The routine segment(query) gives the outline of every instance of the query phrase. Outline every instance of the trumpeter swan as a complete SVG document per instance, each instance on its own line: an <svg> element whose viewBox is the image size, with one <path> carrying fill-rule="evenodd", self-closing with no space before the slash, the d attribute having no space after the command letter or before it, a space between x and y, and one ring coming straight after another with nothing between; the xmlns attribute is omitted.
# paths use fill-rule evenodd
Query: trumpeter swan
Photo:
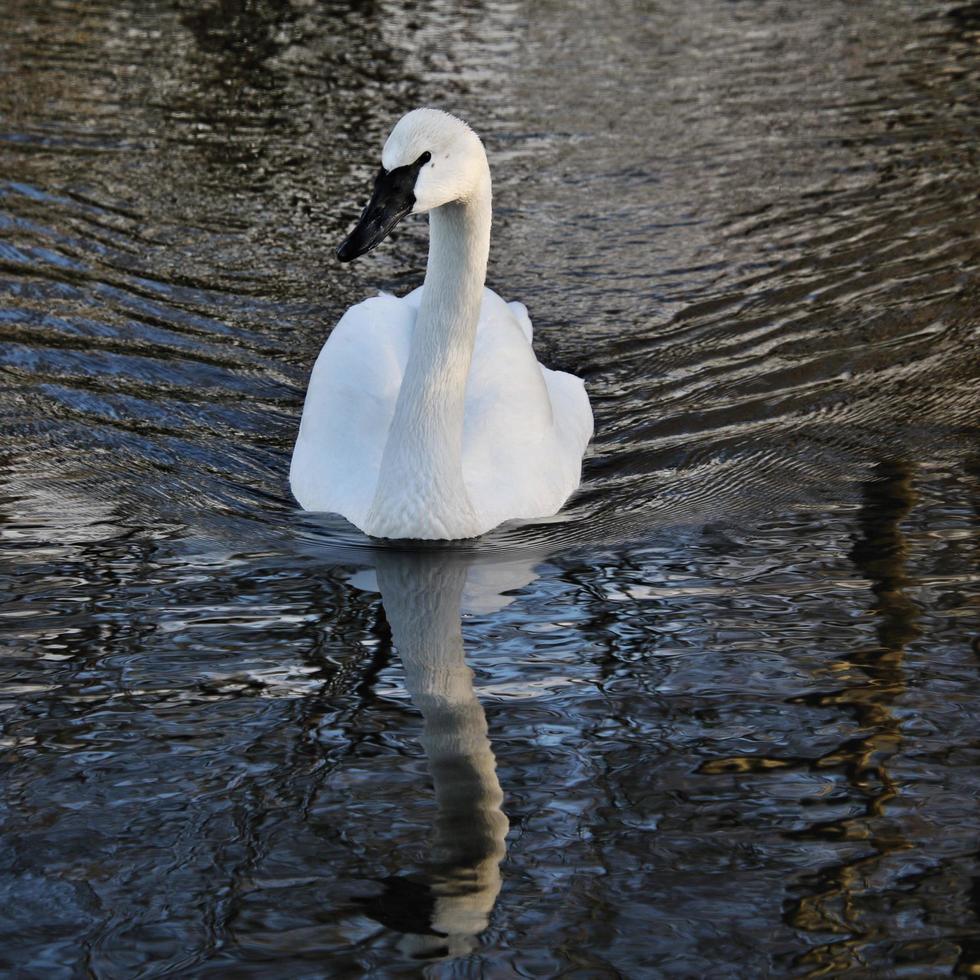
<svg viewBox="0 0 980 980"><path fill-rule="evenodd" d="M582 457L592 433L592 413L583 382L570 374L548 370L537 362L531 344L531 324L523 304L505 302L485 285L491 226L491 179L483 143L464 122L444 112L422 107L402 116L387 139L372 196L356 227L340 246L337 257L346 263L376 247L403 217L411 213L430 213L430 245L424 284L404 298L381 294L349 308L330 335L312 371L290 473L291 491L304 509L339 513L367 534L382 538L449 539L476 537L508 519L553 516L580 483Z"/></svg>

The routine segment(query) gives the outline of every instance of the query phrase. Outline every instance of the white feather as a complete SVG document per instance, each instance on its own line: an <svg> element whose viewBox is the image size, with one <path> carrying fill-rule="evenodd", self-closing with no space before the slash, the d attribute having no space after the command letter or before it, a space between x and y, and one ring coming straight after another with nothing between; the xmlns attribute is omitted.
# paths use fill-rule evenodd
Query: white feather
<svg viewBox="0 0 980 980"><path fill-rule="evenodd" d="M399 122L386 144L384 158L389 169L414 160L430 146L439 176L436 181L424 166L416 184L417 210L431 210L432 238L425 284L402 299L382 294L348 309L326 342L313 369L290 473L291 491L304 509L339 513L368 534L392 538L459 538L476 536L509 519L547 517L557 512L580 482L581 460L592 433L592 413L582 380L538 364L531 346L531 322L522 303L507 303L484 285L490 221L490 176L481 143L463 122L434 110L415 110Z"/></svg>

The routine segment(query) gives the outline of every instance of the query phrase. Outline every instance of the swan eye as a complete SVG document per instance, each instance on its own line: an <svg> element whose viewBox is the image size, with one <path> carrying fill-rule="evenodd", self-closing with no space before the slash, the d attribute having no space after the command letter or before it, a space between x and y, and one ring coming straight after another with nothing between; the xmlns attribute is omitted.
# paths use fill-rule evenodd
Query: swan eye
<svg viewBox="0 0 980 980"><path fill-rule="evenodd" d="M420 166L428 163L431 159L431 154L429 151L425 151L419 158L416 162L416 166Z"/></svg>

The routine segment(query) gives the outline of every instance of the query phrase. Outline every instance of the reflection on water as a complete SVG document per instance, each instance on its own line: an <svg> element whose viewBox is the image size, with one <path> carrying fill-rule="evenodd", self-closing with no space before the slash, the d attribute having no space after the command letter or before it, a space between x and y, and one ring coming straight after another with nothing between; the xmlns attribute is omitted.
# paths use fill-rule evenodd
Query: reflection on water
<svg viewBox="0 0 980 980"><path fill-rule="evenodd" d="M503 795L497 779L495 759L487 735L486 717L473 689L473 675L465 660L460 618L467 566L435 551L418 553L393 551L379 553L378 580L394 643L403 661L407 689L424 719L423 743L434 787L438 810L431 848L429 880L422 890L407 887L409 879L399 877L385 881L385 895L368 903L375 917L407 933L401 948L414 957L462 956L472 950L475 937L485 929L501 885L500 870L508 824L501 807Z"/></svg>
<svg viewBox="0 0 980 980"><path fill-rule="evenodd" d="M980 53L977 5L923 1L586 3L237 0L66 3L6 3L0 40L0 745L0 971L26 976L418 976L550 976L969 975L980 961L980 745L977 740L978 349ZM587 378L597 427L582 491L556 521L500 529L481 541L415 553L379 549L339 520L295 511L285 481L309 367L339 313L378 288L404 292L422 280L425 223L406 220L386 247L351 269L333 262L393 118L425 102L454 109L484 134L496 184L490 286L530 307L541 361Z"/></svg>
<svg viewBox="0 0 980 980"><path fill-rule="evenodd" d="M901 748L902 726L896 708L907 687L902 665L906 645L918 636L916 605L905 595L907 548L900 524L913 507L913 469L907 462L880 463L865 486L858 521L860 532L850 556L872 587L878 644L851 654L834 667L844 675L860 672L867 679L837 691L812 695L819 704L836 704L853 711L861 731L867 733L810 763L819 767L843 766L849 781L867 800L864 814L807 830L816 833L866 841L874 854L836 869L823 870L815 892L801 900L790 916L795 926L816 932L858 937L821 945L810 951L802 962L818 967L818 973L859 969L866 961L865 948L889 933L864 912L868 897L865 883L881 860L913 846L889 819L888 806L901 790L889 772L888 763Z"/></svg>

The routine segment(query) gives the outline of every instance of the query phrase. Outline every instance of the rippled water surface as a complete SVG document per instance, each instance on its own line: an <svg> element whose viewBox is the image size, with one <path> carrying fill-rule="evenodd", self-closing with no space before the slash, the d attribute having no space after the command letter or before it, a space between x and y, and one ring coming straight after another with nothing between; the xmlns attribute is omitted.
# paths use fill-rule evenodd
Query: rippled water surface
<svg viewBox="0 0 980 980"><path fill-rule="evenodd" d="M980 5L894 2L409 2L0 0L0 521L2 525L0 971L16 977L257 976L555 977L940 976L980 972L980 661L977 648L980 323ZM423 272L427 229L418 218L353 267L337 265L332 251L358 212L392 121L418 103L456 110L484 135L496 184L490 285L531 308L541 360L586 378L597 420L582 491L559 519L451 547L380 549L337 518L299 513L287 493L287 465L311 362L342 310L379 288L407 292Z"/></svg>

